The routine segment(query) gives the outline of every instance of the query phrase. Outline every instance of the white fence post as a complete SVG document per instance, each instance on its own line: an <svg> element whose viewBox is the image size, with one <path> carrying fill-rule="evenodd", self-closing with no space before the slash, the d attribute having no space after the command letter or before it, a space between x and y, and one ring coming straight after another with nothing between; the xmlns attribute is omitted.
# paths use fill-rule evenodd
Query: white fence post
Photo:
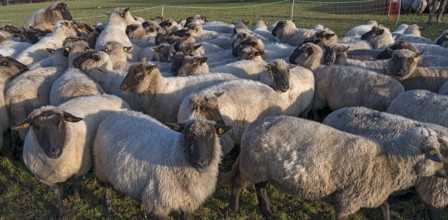
<svg viewBox="0 0 448 220"><path fill-rule="evenodd" d="M290 21L291 20L292 22L294 14L294 10L295 0L292 0L291 15Z"/></svg>

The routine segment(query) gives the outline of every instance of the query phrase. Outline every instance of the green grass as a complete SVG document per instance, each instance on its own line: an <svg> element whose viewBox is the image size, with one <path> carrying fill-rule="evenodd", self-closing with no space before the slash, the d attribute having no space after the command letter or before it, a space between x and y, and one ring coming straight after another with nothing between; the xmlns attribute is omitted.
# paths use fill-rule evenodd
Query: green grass
<svg viewBox="0 0 448 220"><path fill-rule="evenodd" d="M6 135L5 143L0 152L0 219L55 219L57 215L57 209L56 204L53 200L53 194L49 187L39 182L26 168L21 162L12 160L12 150ZM140 202L115 191L113 195L112 212L106 212L103 206L104 202L104 188L90 173L82 178L81 200L72 201L67 198L64 199L68 219L141 219L145 217L142 211ZM191 7L225 7L248 6L263 3L273 2L273 0L264 0L239 2L239 0L229 1L198 0L188 1L177 0L153 1L138 0L131 3L126 1L110 0L95 1L80 0L67 2L74 18L87 17L99 17L82 20L88 23L104 22L106 13L118 6L131 7L131 11L162 5L179 5ZM328 5L296 3L294 20L299 27L309 28L319 23L331 28L342 36L349 28L371 19L376 19L393 29L395 22L384 16L361 14L346 14L339 12L329 12ZM252 8L219 10L213 9L193 9L165 7L163 16L178 19L184 18L198 13L206 15L209 19L230 22L240 19L252 21L262 19L271 22L290 18L290 3L281 3L273 5ZM277 219L333 219L334 209L326 203L320 202L306 202L295 197L281 193L270 186L268 190L271 207ZM237 219L241 220L262 219L257 207L256 195L252 188L247 189L242 193L240 212L227 216L225 212L230 191L229 187L219 187L213 196L206 201L203 206L194 213L194 219ZM47 7L49 3L0 6L0 20L11 20L3 23L10 23L20 26L28 16L37 9ZM414 198L410 201L391 205L391 219L426 219L424 207L419 199ZM446 27L446 23L429 26L425 24L428 16L402 15L399 23L414 23L426 28L423 35L427 37L434 38ZM379 211L374 209L364 209L349 218L353 220L380 219ZM133 14L147 19L161 14L161 8L134 12ZM64 195L69 195L71 190L70 183L64 183ZM444 209L442 219L448 219L448 210ZM170 216L174 219L179 219L179 213L174 213Z"/></svg>

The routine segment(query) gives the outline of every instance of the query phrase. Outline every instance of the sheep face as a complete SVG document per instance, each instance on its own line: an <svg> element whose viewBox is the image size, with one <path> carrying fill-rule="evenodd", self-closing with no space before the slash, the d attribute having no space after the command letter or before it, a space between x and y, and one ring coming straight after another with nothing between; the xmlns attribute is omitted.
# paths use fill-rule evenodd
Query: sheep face
<svg viewBox="0 0 448 220"><path fill-rule="evenodd" d="M89 33L94 32L94 31L88 24L84 23L75 23L75 27L76 27L80 34L80 37L84 37L85 39L87 37Z"/></svg>
<svg viewBox="0 0 448 220"><path fill-rule="evenodd" d="M395 50L406 49L415 52L419 51L409 42L401 40L401 41L398 42L389 47L391 50ZM389 59L391 58L391 54L388 49L386 49L384 50L378 54L377 59Z"/></svg>
<svg viewBox="0 0 448 220"><path fill-rule="evenodd" d="M146 34L146 30L144 29L142 25L138 24L131 24L126 27L126 31L125 31L127 36L131 39L142 39L145 34Z"/></svg>
<svg viewBox="0 0 448 220"><path fill-rule="evenodd" d="M323 64L327 65L340 64L341 62L341 60L343 60L347 58L347 56L346 52L348 51L349 47L333 44L335 45L325 46L324 47L325 51L324 52L324 57Z"/></svg>
<svg viewBox="0 0 448 220"><path fill-rule="evenodd" d="M110 13L107 20L107 24L110 24L126 28L127 24L127 16L129 8L125 9L121 8L114 8L114 9L111 14ZM132 16L131 17L133 20Z"/></svg>
<svg viewBox="0 0 448 220"><path fill-rule="evenodd" d="M276 91L286 92L289 90L290 78L290 72L289 74L290 69L290 65L285 62L285 61L281 60L277 60L273 63L267 65L266 68L272 80L272 84L268 86L270 86Z"/></svg>
<svg viewBox="0 0 448 220"><path fill-rule="evenodd" d="M191 118L200 118L215 121L220 124L224 124L224 120L219 110L218 99L223 93L222 91L221 93L219 93L207 94L207 93L195 96L193 96L188 104L189 111L191 112Z"/></svg>
<svg viewBox="0 0 448 220"><path fill-rule="evenodd" d="M106 70L106 71L111 70L112 70L112 62L110 56L106 53L102 51L99 52L95 51L89 51L82 54L78 57L73 60L73 65L74 67L87 72L90 72L96 69L100 70L100 72Z"/></svg>
<svg viewBox="0 0 448 220"><path fill-rule="evenodd" d="M64 111L56 109L42 110L38 109L33 112L27 117L23 123L13 129L19 129L31 127L34 136L38 142L40 146L44 151L47 156L52 159L56 159L60 157L63 152L64 147L66 139L66 122L78 122L82 119Z"/></svg>
<svg viewBox="0 0 448 220"><path fill-rule="evenodd" d="M416 69L419 58L423 52L417 52L417 53L404 49L405 50L401 50L389 51L392 53L392 57L388 62L388 66L387 70L388 74L389 75L399 80L403 80L411 76L412 74L415 70Z"/></svg>
<svg viewBox="0 0 448 220"><path fill-rule="evenodd" d="M0 71L2 75L2 78L6 78L7 79L11 78L28 70L27 66L21 63L14 59L9 57L5 57L1 55L0 56Z"/></svg>
<svg viewBox="0 0 448 220"><path fill-rule="evenodd" d="M202 173L206 171L217 153L219 153L215 151L222 149L216 149L215 146L217 142L217 136L223 134L230 129L230 126L223 125L214 123L214 122L206 120L191 120L193 121L188 121L182 124L178 124L178 128L177 129L182 131L183 135L182 134L183 145L188 156L188 161L198 172Z"/></svg>
<svg viewBox="0 0 448 220"><path fill-rule="evenodd" d="M130 67L128 73L124 79L120 86L120 88L122 92L126 92L143 93L151 84L152 78L155 78L152 76L159 75L160 77L160 73L158 69L158 65L142 64L135 64Z"/></svg>
<svg viewBox="0 0 448 220"><path fill-rule="evenodd" d="M259 50L253 47L244 47L246 48L242 48L239 53L239 60L262 60L261 56L262 54Z"/></svg>
<svg viewBox="0 0 448 220"><path fill-rule="evenodd" d="M120 62L125 62L127 61L127 57L129 53L132 49L132 47L124 47L121 43L114 41L110 41L112 42L107 42L103 49L102 50L108 54L109 54L113 64L114 65Z"/></svg>
<svg viewBox="0 0 448 220"><path fill-rule="evenodd" d="M192 55L196 53L194 52L202 46L202 44L196 45L192 42L184 41L186 42L175 43L174 46L175 51L185 55Z"/></svg>
<svg viewBox="0 0 448 220"><path fill-rule="evenodd" d="M370 41L370 39L372 39L377 36L384 34L384 29L377 27L371 27L373 28L369 31L363 34L361 37L362 40L366 40Z"/></svg>
<svg viewBox="0 0 448 220"><path fill-rule="evenodd" d="M162 44L157 47L152 48L153 52L154 50L153 61L167 62L171 62L172 57L173 57L176 52L173 45L169 44Z"/></svg>
<svg viewBox="0 0 448 220"><path fill-rule="evenodd" d="M321 48L317 45L312 43L304 43L296 48L289 58L290 63L298 64L304 67L309 68L310 68L309 63L311 63L312 64L315 59L320 59L322 58L318 56L323 56L323 52Z"/></svg>
<svg viewBox="0 0 448 220"><path fill-rule="evenodd" d="M275 37L277 36L277 32L282 29L283 29L285 25L285 21L279 21L272 31L272 35Z"/></svg>
<svg viewBox="0 0 448 220"><path fill-rule="evenodd" d="M177 76L187 76L197 72L198 69L202 67L202 65L206 62L207 58L208 57L195 57L187 56L183 58L182 59L182 64L178 67L179 62L176 62L176 66L173 61L173 64L171 69L173 73L177 73Z"/></svg>
<svg viewBox="0 0 448 220"><path fill-rule="evenodd" d="M336 44L337 42L337 38L336 33L328 29L323 29L316 31L316 32L312 40L314 40L311 42L316 42L320 41L324 46L329 45Z"/></svg>
<svg viewBox="0 0 448 220"><path fill-rule="evenodd" d="M146 21L142 23L143 28L147 31L145 32L152 37L155 37L157 35L158 31L160 28L160 27L156 22L150 21Z"/></svg>
<svg viewBox="0 0 448 220"><path fill-rule="evenodd" d="M51 10L53 14L58 15L58 14L61 16L57 16L65 20L73 20L72 16L68 8L66 3L57 3Z"/></svg>

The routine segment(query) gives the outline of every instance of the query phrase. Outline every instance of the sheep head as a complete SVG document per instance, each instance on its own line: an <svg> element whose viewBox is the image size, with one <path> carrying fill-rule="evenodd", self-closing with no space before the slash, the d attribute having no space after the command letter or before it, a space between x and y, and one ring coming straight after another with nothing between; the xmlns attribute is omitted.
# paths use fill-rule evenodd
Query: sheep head
<svg viewBox="0 0 448 220"><path fill-rule="evenodd" d="M174 50L174 45L168 44L162 44L158 46L157 47L151 48L154 52L153 59L152 59L153 61L166 62L171 62L172 58L176 52L175 48Z"/></svg>
<svg viewBox="0 0 448 220"><path fill-rule="evenodd" d="M182 132L182 144L185 150L189 163L200 173L206 172L208 168L212 161L219 157L221 154L221 148L216 148L216 145L219 145L218 137L226 132L231 129L231 126L216 123L212 121L206 120L191 120L180 124L171 123L169 124L174 130Z"/></svg>
<svg viewBox="0 0 448 220"><path fill-rule="evenodd" d="M27 66L14 59L10 57L7 57L0 55L0 70L2 74L2 79L9 79L28 70Z"/></svg>
<svg viewBox="0 0 448 220"><path fill-rule="evenodd" d="M112 62L110 56L106 53L107 52L90 50L82 54L73 60L73 65L74 67L87 72L91 72L95 70L99 70L101 72L112 70Z"/></svg>
<svg viewBox="0 0 448 220"><path fill-rule="evenodd" d="M202 73L208 73L208 67L206 63L205 62L207 61L207 57L193 56L186 56L180 58L181 62L181 64L179 67L179 59L176 63L176 65L174 65L174 61L171 70L172 72L177 74L177 76L185 76Z"/></svg>
<svg viewBox="0 0 448 220"><path fill-rule="evenodd" d="M52 107L52 108L47 106L40 109L35 110L21 123L12 129L18 130L27 128L31 127L33 133L32 133L47 156L52 159L56 159L60 157L63 152L64 147L66 139L66 123L68 122L73 123L81 121L82 119L62 110Z"/></svg>
<svg viewBox="0 0 448 220"><path fill-rule="evenodd" d="M161 75L158 69L158 65L154 65L142 63L143 64L138 64L132 65L129 69L128 73L124 79L120 86L121 91L126 93L127 92L141 93L147 90L151 83L152 78L157 75L161 77Z"/></svg>
<svg viewBox="0 0 448 220"><path fill-rule="evenodd" d="M50 11L57 15L62 19L65 20L73 20L72 16L68 8L66 3L58 2L51 6L50 7Z"/></svg>
<svg viewBox="0 0 448 220"><path fill-rule="evenodd" d="M110 41L105 44L103 49L101 49L109 55L112 61L113 66L114 65L121 62L127 62L127 59L128 55L132 49L132 47L124 47L121 43L114 41Z"/></svg>
<svg viewBox="0 0 448 220"><path fill-rule="evenodd" d="M401 49L403 50L396 50L394 51L390 50L388 51L392 54L392 58L390 58L388 62L387 73L388 75L393 77L399 80L403 80L406 79L411 76L414 72L417 66L418 61L423 53L423 51L419 52L413 52L406 49Z"/></svg>
<svg viewBox="0 0 448 220"><path fill-rule="evenodd" d="M290 64L287 63L283 60L278 59L280 60L275 60L274 62L267 65L266 64L266 69L269 74L271 83L267 84L271 87L276 91L286 92L289 90L290 80Z"/></svg>

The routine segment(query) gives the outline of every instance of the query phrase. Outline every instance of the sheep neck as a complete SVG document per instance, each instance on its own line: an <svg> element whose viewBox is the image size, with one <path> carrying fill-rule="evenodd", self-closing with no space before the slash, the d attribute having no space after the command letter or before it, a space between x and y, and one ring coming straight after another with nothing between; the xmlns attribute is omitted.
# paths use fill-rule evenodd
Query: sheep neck
<svg viewBox="0 0 448 220"><path fill-rule="evenodd" d="M144 78L144 83L148 85L143 93L139 94L139 96L144 98L147 101L153 100L157 98L157 97L163 90L167 83L166 79L162 76L160 72L156 71L156 72L151 73L149 77Z"/></svg>

